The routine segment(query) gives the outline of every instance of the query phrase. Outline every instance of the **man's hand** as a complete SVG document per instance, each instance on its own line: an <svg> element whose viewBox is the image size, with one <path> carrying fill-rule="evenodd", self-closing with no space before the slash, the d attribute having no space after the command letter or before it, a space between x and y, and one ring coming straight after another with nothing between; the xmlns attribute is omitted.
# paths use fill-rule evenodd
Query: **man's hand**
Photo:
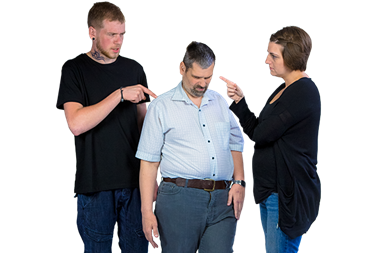
<svg viewBox="0 0 381 253"><path fill-rule="evenodd" d="M235 83L221 76L220 75L220 79L227 83L227 95L237 103L244 97L244 95L242 91L239 86Z"/></svg>
<svg viewBox="0 0 381 253"><path fill-rule="evenodd" d="M234 211L236 219L239 220L243 206L245 194L245 187L242 186L238 184L233 184L229 192L228 202L227 204L229 207L232 203L233 202Z"/></svg>
<svg viewBox="0 0 381 253"><path fill-rule="evenodd" d="M149 241L154 248L157 248L158 246L153 239L152 233L157 239L158 235L158 228L157 221L156 217L152 211L149 212L143 213L142 214L142 219L143 231L147 240Z"/></svg>
<svg viewBox="0 0 381 253"><path fill-rule="evenodd" d="M123 90L123 98L126 100L128 100L134 103L137 103L141 101L141 100L145 100L146 98L144 94L145 93L152 96L152 97L157 98L157 95L155 94L150 90L142 85L138 84L137 85L124 87Z"/></svg>

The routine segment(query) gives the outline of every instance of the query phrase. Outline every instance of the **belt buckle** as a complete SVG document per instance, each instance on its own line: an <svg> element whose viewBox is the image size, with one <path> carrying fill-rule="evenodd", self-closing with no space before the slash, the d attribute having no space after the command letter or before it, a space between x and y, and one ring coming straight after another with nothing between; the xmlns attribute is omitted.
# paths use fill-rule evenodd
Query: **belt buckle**
<svg viewBox="0 0 381 253"><path fill-rule="evenodd" d="M205 191L210 192L214 191L215 189L215 180L208 178L203 179L206 180L213 181L213 189L206 189L204 188Z"/></svg>

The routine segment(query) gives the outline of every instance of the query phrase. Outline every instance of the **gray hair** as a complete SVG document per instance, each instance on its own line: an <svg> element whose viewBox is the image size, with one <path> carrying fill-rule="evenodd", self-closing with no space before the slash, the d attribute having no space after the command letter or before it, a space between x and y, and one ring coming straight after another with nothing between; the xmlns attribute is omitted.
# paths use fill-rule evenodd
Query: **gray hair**
<svg viewBox="0 0 381 253"><path fill-rule="evenodd" d="M193 62L196 62L202 69L206 69L212 65L215 61L215 56L212 50L205 44L198 42L193 41L193 42L188 45L183 61L187 70L192 67Z"/></svg>

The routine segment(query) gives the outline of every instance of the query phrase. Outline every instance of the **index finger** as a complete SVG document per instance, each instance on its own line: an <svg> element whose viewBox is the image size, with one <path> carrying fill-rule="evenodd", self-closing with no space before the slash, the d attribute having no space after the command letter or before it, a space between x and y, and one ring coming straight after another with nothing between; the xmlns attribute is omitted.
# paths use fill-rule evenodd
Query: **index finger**
<svg viewBox="0 0 381 253"><path fill-rule="evenodd" d="M220 76L220 79L229 84L233 84L235 83L231 81L222 76Z"/></svg>
<svg viewBox="0 0 381 253"><path fill-rule="evenodd" d="M144 92L144 93L148 94L153 97L156 98L157 98L157 95L147 88L143 86L142 87L142 88Z"/></svg>

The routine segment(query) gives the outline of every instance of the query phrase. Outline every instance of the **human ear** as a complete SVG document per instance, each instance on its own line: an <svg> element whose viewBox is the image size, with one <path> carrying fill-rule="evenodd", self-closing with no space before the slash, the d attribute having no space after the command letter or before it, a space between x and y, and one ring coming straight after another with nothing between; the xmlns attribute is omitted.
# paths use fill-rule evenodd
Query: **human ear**
<svg viewBox="0 0 381 253"><path fill-rule="evenodd" d="M93 40L95 40L96 36L96 29L94 27L90 26L89 29L89 37Z"/></svg>
<svg viewBox="0 0 381 253"><path fill-rule="evenodd" d="M186 71L186 67L183 61L182 63L181 61L180 66L180 74L183 75L184 75Z"/></svg>

